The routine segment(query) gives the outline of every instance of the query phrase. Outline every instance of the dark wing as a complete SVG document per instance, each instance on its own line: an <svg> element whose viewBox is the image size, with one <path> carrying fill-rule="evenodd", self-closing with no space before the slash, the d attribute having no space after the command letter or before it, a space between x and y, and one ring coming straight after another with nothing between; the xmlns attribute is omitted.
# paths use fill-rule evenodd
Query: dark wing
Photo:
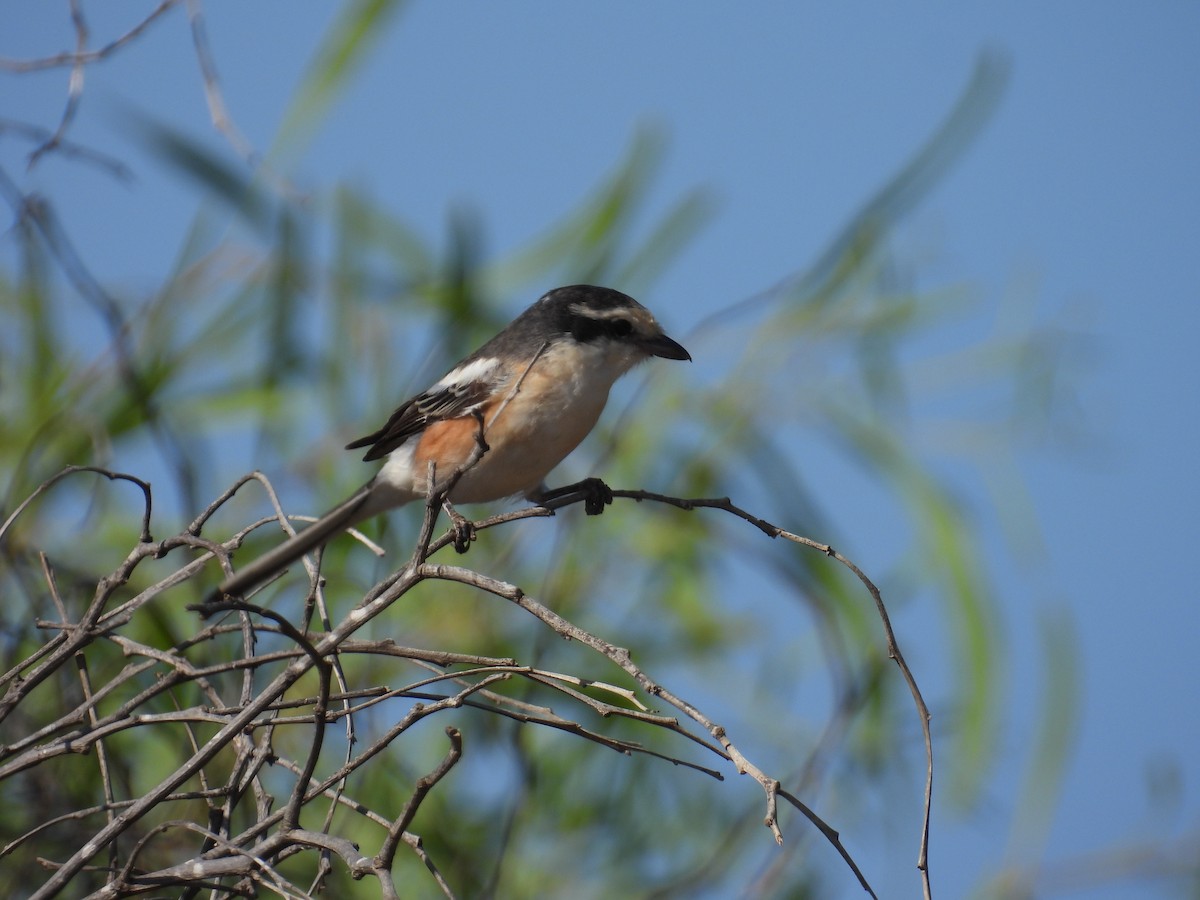
<svg viewBox="0 0 1200 900"><path fill-rule="evenodd" d="M363 459L368 462L388 455L399 447L409 438L421 432L432 422L466 416L481 408L492 395L501 378L497 378L499 367L497 360L476 358L459 365L428 390L410 399L396 409L382 428L346 445L346 450L370 446Z"/></svg>

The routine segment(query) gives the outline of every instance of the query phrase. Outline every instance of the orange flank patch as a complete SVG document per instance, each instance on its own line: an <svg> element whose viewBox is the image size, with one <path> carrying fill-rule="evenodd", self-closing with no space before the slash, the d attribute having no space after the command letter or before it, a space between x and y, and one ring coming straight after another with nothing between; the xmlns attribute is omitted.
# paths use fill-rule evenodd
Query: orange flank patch
<svg viewBox="0 0 1200 900"><path fill-rule="evenodd" d="M423 481L430 460L435 460L437 467L437 478L440 482L466 463L477 445L476 438L479 428L479 422L475 417L469 416L435 422L424 429L414 450L413 459L413 470Z"/></svg>

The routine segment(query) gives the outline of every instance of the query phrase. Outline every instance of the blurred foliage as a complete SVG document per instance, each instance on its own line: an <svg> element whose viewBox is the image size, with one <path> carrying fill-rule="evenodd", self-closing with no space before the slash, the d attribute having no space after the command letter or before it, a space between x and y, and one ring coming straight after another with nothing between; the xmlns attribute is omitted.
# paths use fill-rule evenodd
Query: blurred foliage
<svg viewBox="0 0 1200 900"><path fill-rule="evenodd" d="M71 463L112 466L154 481L156 537L178 530L248 468L269 472L289 512L319 513L371 474L340 448L508 320L519 306L553 284L589 281L625 289L654 306L653 285L712 213L706 193L696 190L660 211L646 208L662 148L655 134L638 133L611 175L537 241L502 260L480 253L487 226L465 211L451 214L442 252L401 215L346 185L305 202L185 136L143 121L144 140L181 176L197 180L210 196L165 283L149 294L112 296L77 270L50 209L23 216L8 237L21 251L18 270L0 274L0 453L6 517L47 478ZM923 595L941 603L954 658L935 716L941 759L959 804L970 804L987 772L1001 715L1003 654L977 520L912 440L927 412L913 396L914 344L950 323L987 312L967 291L917 293L895 283L894 228L985 122L1003 85L1002 65L986 59L944 127L808 268L678 336L698 357L720 359L724 374L703 385L683 366L661 366L620 392L586 451L563 466L561 481L595 472L613 484L685 496L732 495L757 514L842 549L882 517L838 514L839 497L808 483L799 460L818 444L852 462L898 509L896 570L871 572L895 610ZM916 846L924 765L912 701L887 660L869 596L830 559L776 543L729 517L620 502L597 520L575 510L483 534L465 563L523 587L570 619L623 645L661 682L700 702L854 843L880 838ZM631 757L464 707L414 730L346 788L379 809L398 810L445 749L444 724L463 730L465 760L427 799L412 827L458 892L478 896L821 896L851 881L834 854L799 817L783 814L790 842L780 853L762 827L761 793L730 770L723 784L645 756ZM65 606L79 609L137 539L141 498L128 486L77 475L28 507L0 543L0 650L6 672L46 639L34 623L60 619L44 586L38 553L47 553ZM416 646L513 658L527 665L625 684L610 667L491 597L425 584L364 633ZM269 161L283 161L319 123L395 3L349 3L296 98ZM68 755L0 785L0 836L6 841L54 815L100 802L95 759ZM1039 428L1031 392L1011 388L1052 363L1031 334L965 347L963 365L1013 401L995 420L970 423L994 440L1011 440L1010 423ZM330 605L343 609L406 556L416 519L401 513L364 526L390 553L380 562L350 540L336 540L324 555ZM1044 753L1035 788L1050 790L1067 740L1073 651L1066 623L1050 622L1047 653L1059 691L1046 696ZM131 798L157 781L191 737L165 727L154 742L115 733L106 747L118 790ZM184 606L209 590L219 575L214 565L121 629L130 639L165 649L184 643L200 626ZM11 883L34 884L45 876L33 857L62 859L93 831L93 821L64 820L3 861ZM81 685L69 677L48 684L4 722L4 743L40 728ZM206 526L205 537L221 539L271 510L251 484ZM113 644L96 641L85 650L92 684L102 685L128 662ZM397 661L368 657L345 660L352 682L394 684ZM302 576L269 587L275 610L301 620ZM355 726L369 736L387 728L407 708L394 701L360 715ZM590 728L660 745L662 734L576 712ZM181 564L178 552L136 571L120 600ZM376 896L377 886L353 880L335 859L330 896ZM400 854L411 896L437 895L422 866ZM366 853L379 844L380 830L337 812ZM161 711L204 701L191 685L157 697ZM321 770L334 770L347 750L331 730ZM208 815L196 800L162 810L161 820ZM536 686L514 679L496 689L545 704ZM241 560L278 540L265 528L238 555ZM146 853L167 866L178 833ZM222 656L217 640L194 649L196 664ZM280 866L285 875L314 862L303 855ZM290 775L273 771L283 802Z"/></svg>

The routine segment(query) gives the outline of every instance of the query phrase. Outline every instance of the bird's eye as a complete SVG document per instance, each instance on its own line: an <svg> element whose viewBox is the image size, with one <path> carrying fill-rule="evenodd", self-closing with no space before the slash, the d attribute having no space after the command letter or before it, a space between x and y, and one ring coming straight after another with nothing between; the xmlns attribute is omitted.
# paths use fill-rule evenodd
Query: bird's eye
<svg viewBox="0 0 1200 900"><path fill-rule="evenodd" d="M611 330L614 335L620 337L628 336L633 330L632 323L628 320L623 318L619 318L612 321Z"/></svg>

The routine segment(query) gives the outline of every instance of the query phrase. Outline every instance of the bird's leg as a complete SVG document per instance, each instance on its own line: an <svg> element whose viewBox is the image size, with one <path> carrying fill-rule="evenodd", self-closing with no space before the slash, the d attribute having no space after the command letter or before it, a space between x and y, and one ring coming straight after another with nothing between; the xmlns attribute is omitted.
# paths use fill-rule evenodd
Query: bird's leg
<svg viewBox="0 0 1200 900"><path fill-rule="evenodd" d="M474 524L457 511L449 498L450 492L467 471L477 464L490 449L484 437L485 425L481 411L475 410L471 414L476 421L475 448L469 459L453 473L444 486L440 486L442 507L449 519L454 532L454 546L457 553L467 553L470 543L476 539L476 530ZM436 463L431 459L430 464L429 485L435 485Z"/></svg>
<svg viewBox="0 0 1200 900"><path fill-rule="evenodd" d="M553 489L540 489L529 499L549 509L554 509L567 504L561 501L571 502L581 494L587 515L600 515L605 507L613 502L613 493L605 482L598 478L590 477L576 483Z"/></svg>
<svg viewBox="0 0 1200 900"><path fill-rule="evenodd" d="M442 505L451 523L454 533L454 548L459 554L466 553L471 542L476 540L476 530L473 523L456 510L448 497L443 497Z"/></svg>

